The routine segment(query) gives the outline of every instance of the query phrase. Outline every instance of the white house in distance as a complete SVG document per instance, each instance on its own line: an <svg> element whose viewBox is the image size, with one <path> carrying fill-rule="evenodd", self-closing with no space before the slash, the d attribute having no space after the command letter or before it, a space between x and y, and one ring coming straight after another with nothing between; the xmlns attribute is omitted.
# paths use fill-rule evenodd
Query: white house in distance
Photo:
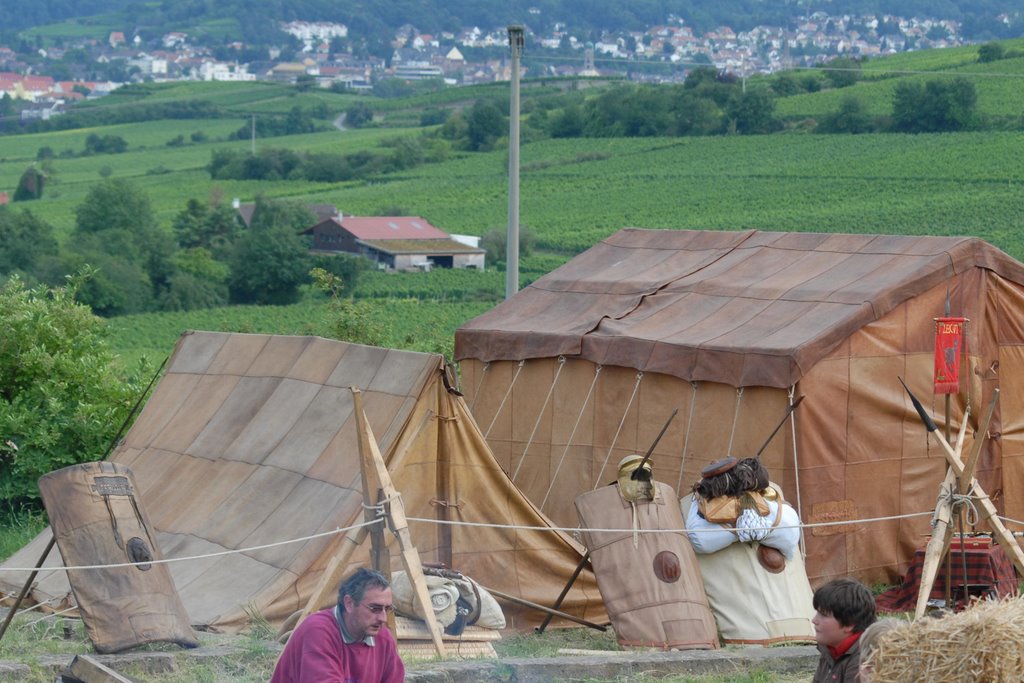
<svg viewBox="0 0 1024 683"><path fill-rule="evenodd" d="M312 250L316 253L332 253L343 252L360 255L375 261L380 268L390 270L429 270L433 268L473 268L483 270L485 266L485 250L456 240L421 217L416 216L368 217L344 216L339 214L319 222L303 233L312 236Z"/></svg>

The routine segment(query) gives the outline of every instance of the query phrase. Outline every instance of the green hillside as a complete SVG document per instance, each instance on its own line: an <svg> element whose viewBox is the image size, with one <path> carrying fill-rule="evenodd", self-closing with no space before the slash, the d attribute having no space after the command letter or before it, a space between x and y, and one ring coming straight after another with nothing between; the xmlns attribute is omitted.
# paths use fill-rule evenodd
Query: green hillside
<svg viewBox="0 0 1024 683"><path fill-rule="evenodd" d="M986 63L978 63L978 46L904 53L879 59L869 60L863 65L864 79L852 86L781 98L777 101L776 112L782 118L792 120L807 118L818 119L836 111L842 98L852 95L859 99L869 114L876 116L889 115L892 110L893 94L897 84L903 81L925 82L937 78L965 77L974 84L977 94L977 113L983 117L994 118L1021 117L1024 113L1024 39L1001 42L1007 51L1018 51L1023 56Z"/></svg>
<svg viewBox="0 0 1024 683"><path fill-rule="evenodd" d="M933 134L799 135L546 139L522 144L520 222L536 239L537 250L521 259L522 282L528 282L623 227L888 233L978 236L1024 260L1024 239L1019 232L1024 214L1024 131ZM448 232L478 235L506 227L508 204L507 150L503 141L491 152L452 152L449 160L346 183L313 183L303 180L211 180L206 168L215 149L250 150L251 140L231 138L255 107L286 113L301 98L325 97L329 119L342 112L348 100L329 93L302 93L260 84L183 84L158 88L145 99L169 101L208 98L225 112L220 118L172 119L4 137L0 168L0 189L11 191L43 146L53 150L50 180L41 200L19 204L55 227L58 238L66 240L74 226L76 208L102 177L126 178L149 197L161 226L167 229L189 199L214 196L252 201L257 195L335 205L346 214L369 215L392 211L421 215ZM480 312L503 294L503 275L493 271L480 274L436 272L411 275L367 274L356 295L375 299L376 316L390 325L395 345L437 347L465 319ZM309 301L286 309L239 307L175 314L152 314L112 320L119 349L130 358L167 352L182 329L193 328L324 334L325 305ZM423 135L424 128L369 128L256 139L257 147L346 154L375 149L384 141L402 135ZM118 136L127 143L125 153L80 155L89 135ZM445 98L420 97L388 102L387 110L402 119ZM432 337L414 323L412 313L387 308L399 304L427 315L441 335ZM891 87L896 79L868 80L845 90L875 92ZM1023 67L1018 58L964 69ZM800 97L806 112L833 92ZM502 95L492 86L477 93ZM114 107L129 106L124 99L111 102ZM179 135L185 142L168 146ZM472 98L447 103L469 104Z"/></svg>

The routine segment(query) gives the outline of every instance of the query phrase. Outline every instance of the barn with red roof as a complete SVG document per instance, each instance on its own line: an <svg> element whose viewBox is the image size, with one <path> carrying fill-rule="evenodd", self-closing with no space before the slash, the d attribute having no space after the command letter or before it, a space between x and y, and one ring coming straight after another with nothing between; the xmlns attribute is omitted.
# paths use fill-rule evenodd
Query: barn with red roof
<svg viewBox="0 0 1024 683"><path fill-rule="evenodd" d="M485 264L485 250L457 240L419 216L363 217L336 215L319 222L303 233L312 236L312 249L319 253L345 252L364 256L376 262L383 270L428 270L432 268L470 268L483 269Z"/></svg>

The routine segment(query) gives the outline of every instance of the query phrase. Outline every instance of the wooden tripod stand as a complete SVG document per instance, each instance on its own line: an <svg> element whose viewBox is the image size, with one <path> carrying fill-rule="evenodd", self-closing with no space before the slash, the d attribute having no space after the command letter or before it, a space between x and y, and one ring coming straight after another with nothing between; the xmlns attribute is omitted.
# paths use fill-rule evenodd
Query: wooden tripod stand
<svg viewBox="0 0 1024 683"><path fill-rule="evenodd" d="M357 387L351 387L357 428L364 500L364 520L379 521L374 508L369 505L371 491L379 490L387 527L395 534L401 555L402 564L413 586L415 600L419 613L423 614L437 655L442 658L445 654L441 628L432 608L419 554L412 542L401 496L393 483L363 410L362 393ZM372 551L377 568L389 573L387 551L383 543L383 530L380 524L361 527L348 533L342 541L342 546L324 571L304 609L293 614L281 628L278 639L283 641L303 619L330 601L355 550L361 546L367 535L371 535ZM394 630L393 617L388 625Z"/></svg>
<svg viewBox="0 0 1024 683"><path fill-rule="evenodd" d="M940 487L936 508L934 531L926 549L915 613L915 619L923 615L942 559L949 550L953 531L954 500L947 492L955 488L961 497L973 492L972 498L976 501L982 521L986 521L991 527L995 537L1009 557L1020 574L1024 576L1024 553L999 518L994 505L979 483L973 478L1000 390L996 388L978 429L978 435L966 460L960 460L968 421L968 413L964 415L955 449L948 443L918 400L904 383L905 388L926 427L943 451L948 465L946 477Z"/></svg>

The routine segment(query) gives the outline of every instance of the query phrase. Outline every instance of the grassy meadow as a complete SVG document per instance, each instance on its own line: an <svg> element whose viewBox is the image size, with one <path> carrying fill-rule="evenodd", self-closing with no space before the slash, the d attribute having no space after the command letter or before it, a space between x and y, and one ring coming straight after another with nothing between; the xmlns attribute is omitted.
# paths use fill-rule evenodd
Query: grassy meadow
<svg viewBox="0 0 1024 683"><path fill-rule="evenodd" d="M685 138L607 138L547 139L521 146L520 223L535 236L537 249L521 259L522 283L529 282L624 226L670 229L761 230L978 236L1024 260L1024 134L1021 130L940 134L814 135L797 129L774 135ZM395 136L424 134L425 129L409 126L425 108L465 106L477 97L505 95L506 84L495 84L387 100L265 83L170 83L146 89L132 88L90 103L91 107L127 108L163 102L206 101L219 107L220 118L165 120L0 137L0 188L11 191L43 146L53 151L44 198L24 206L54 226L59 239L67 240L74 228L75 210L94 184L106 176L129 179L148 197L161 224L168 228L189 199L267 197L336 205L345 214L372 215L391 209L422 216L449 233L480 235L507 225L508 153L504 142L491 152L452 152L448 160L365 180L343 182L211 180L206 168L215 149L249 150L250 139L233 139L233 132L249 125L252 116L284 115L296 106L326 110L325 126L355 101L366 101L382 120L375 127L258 139L255 146L347 154L375 147ZM988 117L1024 116L1024 58L978 64L976 46L910 53L866 62L864 80L851 87L779 99L776 112L784 118L819 117L834 110L845 93L857 94L871 113L886 114L896 82L939 74L964 74L977 86L979 113ZM421 350L445 349L459 323L485 310L503 295L503 273L366 274L356 295L371 299L396 346L421 342ZM313 296L292 307L237 307L188 313L140 315L111 320L112 343L128 360L146 356L159 362L184 329L242 330L296 334L327 334L326 302ZM128 145L123 154L80 155L90 134L121 136ZM553 88L542 83L522 90L545 98ZM425 323L399 307L425 312ZM1023 40L1006 42L1007 50L1024 48ZM183 144L167 145L179 135Z"/></svg>

